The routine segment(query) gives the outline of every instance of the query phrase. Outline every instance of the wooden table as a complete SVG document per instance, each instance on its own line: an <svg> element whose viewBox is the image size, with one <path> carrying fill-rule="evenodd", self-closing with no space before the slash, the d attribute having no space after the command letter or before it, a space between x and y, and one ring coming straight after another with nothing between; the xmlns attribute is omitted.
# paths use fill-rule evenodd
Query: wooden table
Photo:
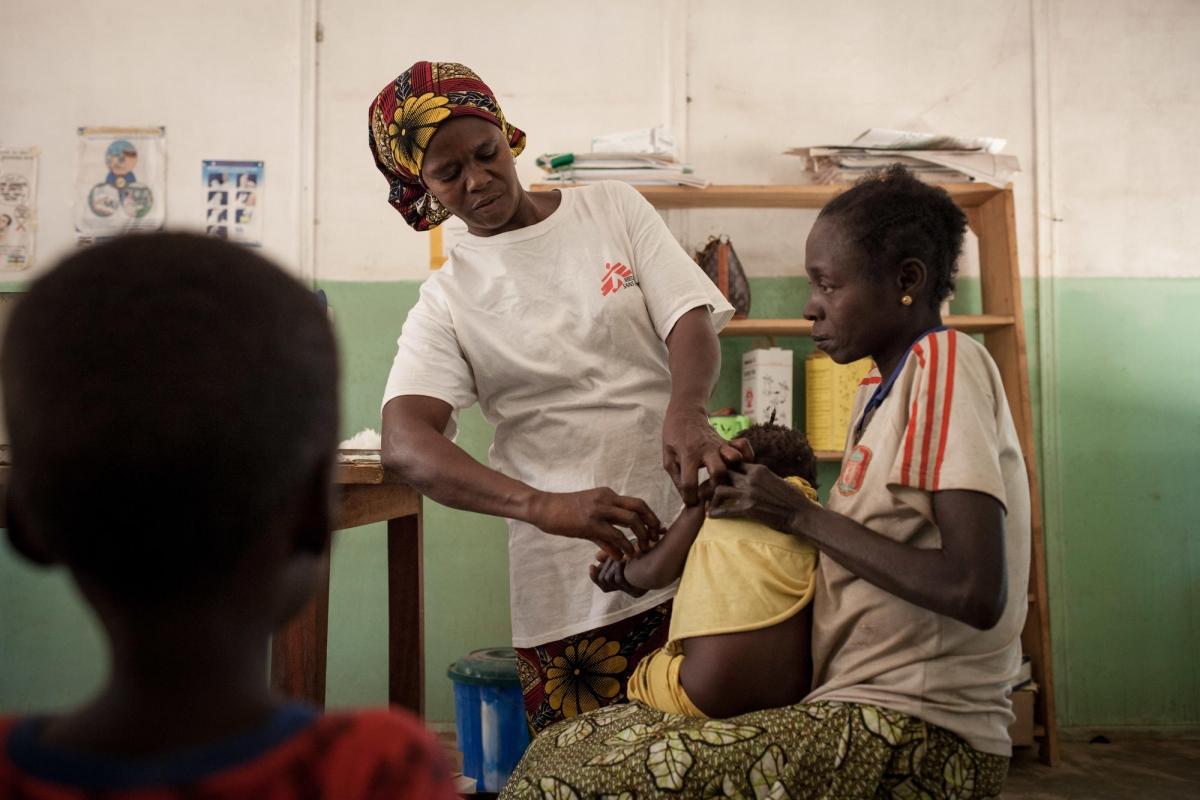
<svg viewBox="0 0 1200 800"><path fill-rule="evenodd" d="M388 650L389 702L424 715L424 692L422 516L421 495L385 472L377 459L372 463L339 463L334 474L337 491L334 530L347 529L385 520L388 526ZM325 697L329 586L329 566L326 560L323 582L312 602L277 633L272 642L271 683L286 695L323 706ZM0 445L0 527L4 519L3 488L7 485L9 466L7 446Z"/></svg>
<svg viewBox="0 0 1200 800"><path fill-rule="evenodd" d="M390 476L377 461L371 463L339 464L334 477L338 492L334 528L339 531L375 522L387 521L388 597L388 666L389 702L424 715L424 698L422 508L421 496L415 490ZM288 696L323 706L325 696L329 590L329 567L326 561L324 580L312 602L274 636L272 644L271 677L273 685Z"/></svg>

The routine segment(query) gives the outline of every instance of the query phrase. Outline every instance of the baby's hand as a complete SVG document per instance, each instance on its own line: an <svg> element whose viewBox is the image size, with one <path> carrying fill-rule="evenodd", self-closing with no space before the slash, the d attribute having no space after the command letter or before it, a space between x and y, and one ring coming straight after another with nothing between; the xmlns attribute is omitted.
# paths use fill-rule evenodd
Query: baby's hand
<svg viewBox="0 0 1200 800"><path fill-rule="evenodd" d="M634 586L626 581L624 574L625 562L610 558L604 553L598 553L598 563L589 566L589 576L594 583L606 593L619 590L633 597L639 597L645 594L647 590Z"/></svg>

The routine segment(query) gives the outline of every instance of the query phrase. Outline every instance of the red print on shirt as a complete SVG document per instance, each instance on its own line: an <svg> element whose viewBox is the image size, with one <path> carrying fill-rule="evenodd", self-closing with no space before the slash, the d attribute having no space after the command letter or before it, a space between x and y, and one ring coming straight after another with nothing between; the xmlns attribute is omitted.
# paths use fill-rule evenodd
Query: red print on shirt
<svg viewBox="0 0 1200 800"><path fill-rule="evenodd" d="M601 282L602 297L618 291L623 287L634 286L636 282L632 269L620 262L612 263L605 262L606 272Z"/></svg>
<svg viewBox="0 0 1200 800"><path fill-rule="evenodd" d="M872 456L872 451L864 445L857 445L845 460L842 470L836 485L837 491L844 496L851 496L855 494L861 489L866 471L869 466Z"/></svg>

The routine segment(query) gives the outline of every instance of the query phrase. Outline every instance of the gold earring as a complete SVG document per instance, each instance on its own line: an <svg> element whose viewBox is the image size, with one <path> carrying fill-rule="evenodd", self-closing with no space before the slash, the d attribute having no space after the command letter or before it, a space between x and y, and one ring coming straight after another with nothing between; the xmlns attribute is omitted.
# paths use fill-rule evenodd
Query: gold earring
<svg viewBox="0 0 1200 800"><path fill-rule="evenodd" d="M911 295L904 295L901 299L901 303L905 306L911 306L913 301Z"/></svg>

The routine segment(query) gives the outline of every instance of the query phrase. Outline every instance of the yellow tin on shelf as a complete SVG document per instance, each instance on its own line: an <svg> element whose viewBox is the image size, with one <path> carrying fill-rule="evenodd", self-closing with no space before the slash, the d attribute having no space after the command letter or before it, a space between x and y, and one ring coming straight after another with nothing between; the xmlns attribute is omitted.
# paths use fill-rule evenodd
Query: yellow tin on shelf
<svg viewBox="0 0 1200 800"><path fill-rule="evenodd" d="M805 432L813 450L841 451L844 447L846 434L850 424L854 398L859 384L871 368L871 360L866 358L844 365L837 364L828 355L816 350L805 359Z"/></svg>

